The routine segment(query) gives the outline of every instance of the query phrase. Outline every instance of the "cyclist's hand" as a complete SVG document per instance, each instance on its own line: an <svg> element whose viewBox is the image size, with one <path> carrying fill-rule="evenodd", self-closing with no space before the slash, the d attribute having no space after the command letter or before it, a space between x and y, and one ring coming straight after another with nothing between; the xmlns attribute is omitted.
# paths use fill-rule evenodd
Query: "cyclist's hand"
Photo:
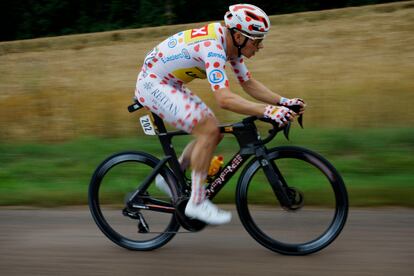
<svg viewBox="0 0 414 276"><path fill-rule="evenodd" d="M297 114L293 111L286 107L280 107L269 105L265 108L264 116L265 118L269 118L273 120L277 123L279 127L283 127L283 126L288 124L289 121L293 121Z"/></svg>
<svg viewBox="0 0 414 276"><path fill-rule="evenodd" d="M279 105L293 109L296 113L301 114L303 114L305 110L306 106L306 104L303 99L297 98L289 99L282 97L281 98L279 102Z"/></svg>

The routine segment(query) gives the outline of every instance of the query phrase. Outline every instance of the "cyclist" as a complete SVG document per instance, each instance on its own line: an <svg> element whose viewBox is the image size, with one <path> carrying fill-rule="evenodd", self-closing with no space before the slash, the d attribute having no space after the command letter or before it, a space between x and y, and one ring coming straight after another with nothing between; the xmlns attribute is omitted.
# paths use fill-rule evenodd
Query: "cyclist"
<svg viewBox="0 0 414 276"><path fill-rule="evenodd" d="M272 119L282 126L293 120L298 115L287 107L294 105L301 105L300 114L305 110L305 102L298 98L288 99L276 94L252 77L244 62L244 58L250 58L263 47L263 41L270 28L270 20L263 10L253 5L247 4L237 4L229 7L224 17L225 27L218 23L212 23L198 29L191 29L180 32L168 38L156 46L146 57L141 71L138 76L135 93L139 102L167 122L177 128L188 132L195 136L195 140L186 147L180 158L182 170L191 165L192 189L189 201L185 209L185 213L188 217L197 219L209 224L221 224L228 223L231 219L231 213L220 209L206 198L203 184L205 180L210 161L217 145L222 139L218 126L218 121L211 110L204 102L184 85L195 78L208 79L211 86L212 94L220 108L246 115L264 116ZM225 70L226 62L229 62L243 90L256 99L263 103L248 101L230 90L229 83ZM169 191L162 177L157 175L156 186L165 191Z"/></svg>

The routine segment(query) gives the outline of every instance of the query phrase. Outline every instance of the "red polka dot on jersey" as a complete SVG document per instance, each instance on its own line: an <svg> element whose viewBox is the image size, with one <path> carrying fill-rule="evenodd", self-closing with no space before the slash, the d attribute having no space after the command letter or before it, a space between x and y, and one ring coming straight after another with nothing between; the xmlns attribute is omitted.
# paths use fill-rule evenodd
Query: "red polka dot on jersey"
<svg viewBox="0 0 414 276"><path fill-rule="evenodd" d="M209 47L211 44L211 42L209 41L205 41L204 44L205 47Z"/></svg>
<svg viewBox="0 0 414 276"><path fill-rule="evenodd" d="M240 60L240 63L243 63L244 61L244 59L242 57Z"/></svg>
<svg viewBox="0 0 414 276"><path fill-rule="evenodd" d="M172 89L171 92L172 94L173 92L173 94L177 92L177 90L176 89Z"/></svg>
<svg viewBox="0 0 414 276"><path fill-rule="evenodd" d="M222 44L224 44L224 38L222 36L221 39Z"/></svg>
<svg viewBox="0 0 414 276"><path fill-rule="evenodd" d="M210 63L208 61L205 65L205 68L208 69L210 65Z"/></svg>
<svg viewBox="0 0 414 276"><path fill-rule="evenodd" d="M222 34L223 34L222 28L219 28L219 33Z"/></svg>
<svg viewBox="0 0 414 276"><path fill-rule="evenodd" d="M154 74L150 74L150 77L152 78L156 78L158 77Z"/></svg>
<svg viewBox="0 0 414 276"><path fill-rule="evenodd" d="M232 66L235 66L237 64L233 61L230 62Z"/></svg>
<svg viewBox="0 0 414 276"><path fill-rule="evenodd" d="M242 29L242 28L241 24L237 24L236 27L238 29Z"/></svg>
<svg viewBox="0 0 414 276"><path fill-rule="evenodd" d="M194 48L194 49L197 53L200 49L200 45L198 43Z"/></svg>
<svg viewBox="0 0 414 276"><path fill-rule="evenodd" d="M148 67L151 68L152 68L153 65L150 63L148 63Z"/></svg>
<svg viewBox="0 0 414 276"><path fill-rule="evenodd" d="M167 75L171 78L174 78L174 76L170 73Z"/></svg>
<svg viewBox="0 0 414 276"><path fill-rule="evenodd" d="M234 69L234 71L237 75L240 71L238 69Z"/></svg>
<svg viewBox="0 0 414 276"><path fill-rule="evenodd" d="M195 126L198 122L198 120L197 119L193 119L192 122Z"/></svg>
<svg viewBox="0 0 414 276"><path fill-rule="evenodd" d="M191 105L187 104L186 103L185 109L188 110L191 108Z"/></svg>
<svg viewBox="0 0 414 276"><path fill-rule="evenodd" d="M217 45L217 48L221 50L223 50L222 46L221 45Z"/></svg>
<svg viewBox="0 0 414 276"><path fill-rule="evenodd" d="M160 57L164 56L162 55L164 54L160 52L158 55Z"/></svg>
<svg viewBox="0 0 414 276"><path fill-rule="evenodd" d="M225 82L225 86L228 87L229 87L229 80L226 80Z"/></svg>
<svg viewBox="0 0 414 276"><path fill-rule="evenodd" d="M214 90L218 90L219 89L219 85L215 85L214 88Z"/></svg>
<svg viewBox="0 0 414 276"><path fill-rule="evenodd" d="M142 97L140 97L139 100L141 103L144 103L145 101L146 100Z"/></svg>
<svg viewBox="0 0 414 276"><path fill-rule="evenodd" d="M217 68L221 65L220 64L219 62L215 62L214 65L215 68Z"/></svg>

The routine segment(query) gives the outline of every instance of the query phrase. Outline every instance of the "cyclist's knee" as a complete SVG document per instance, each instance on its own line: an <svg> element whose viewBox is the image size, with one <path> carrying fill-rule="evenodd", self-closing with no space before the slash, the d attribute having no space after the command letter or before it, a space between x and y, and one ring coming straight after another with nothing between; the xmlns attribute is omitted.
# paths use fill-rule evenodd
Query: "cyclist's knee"
<svg viewBox="0 0 414 276"><path fill-rule="evenodd" d="M196 136L202 136L207 137L213 141L213 139L216 143L218 142L222 139L222 135L220 132L218 125L218 121L215 117L209 116L204 118L195 126L193 130L193 134Z"/></svg>

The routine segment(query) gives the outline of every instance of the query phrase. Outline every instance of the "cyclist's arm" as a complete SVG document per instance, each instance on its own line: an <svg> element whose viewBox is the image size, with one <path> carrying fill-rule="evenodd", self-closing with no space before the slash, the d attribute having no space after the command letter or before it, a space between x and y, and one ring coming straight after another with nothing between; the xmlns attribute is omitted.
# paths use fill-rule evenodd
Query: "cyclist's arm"
<svg viewBox="0 0 414 276"><path fill-rule="evenodd" d="M240 83L244 91L254 98L258 100L269 104L274 105L278 104L281 98L281 97L278 93L273 92L261 83L258 81L252 78L250 78L250 79L244 82Z"/></svg>
<svg viewBox="0 0 414 276"><path fill-rule="evenodd" d="M232 92L231 92L229 88L220 88L213 93L218 104L223 109L238 113L240 114L258 116L262 116L265 110L266 105L249 101L238 95Z"/></svg>

